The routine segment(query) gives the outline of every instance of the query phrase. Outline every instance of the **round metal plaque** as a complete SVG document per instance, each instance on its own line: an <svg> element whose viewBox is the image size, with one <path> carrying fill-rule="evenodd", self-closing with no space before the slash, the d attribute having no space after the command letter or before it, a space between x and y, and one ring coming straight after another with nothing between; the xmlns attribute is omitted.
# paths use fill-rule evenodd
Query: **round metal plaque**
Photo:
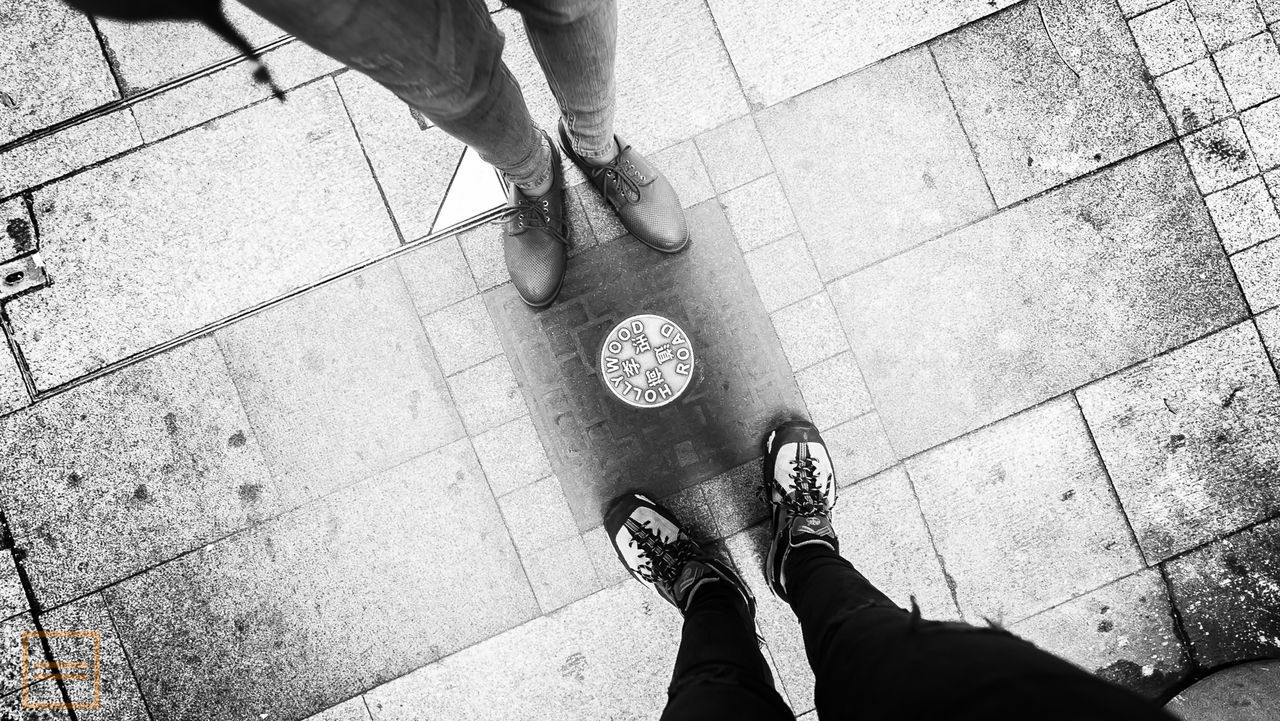
<svg viewBox="0 0 1280 721"><path fill-rule="evenodd" d="M641 314L624 319L608 333L601 347L599 370L603 382L617 398L630 405L642 408L660 407L674 401L688 386L691 380L695 361L689 338L677 324L666 318L651 314Z"/></svg>

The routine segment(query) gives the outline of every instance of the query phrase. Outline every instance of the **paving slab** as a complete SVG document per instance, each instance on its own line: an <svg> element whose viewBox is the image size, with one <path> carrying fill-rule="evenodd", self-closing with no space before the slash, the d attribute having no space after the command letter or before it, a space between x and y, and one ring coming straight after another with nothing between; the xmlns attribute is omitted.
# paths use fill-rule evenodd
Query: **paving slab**
<svg viewBox="0 0 1280 721"><path fill-rule="evenodd" d="M1168 593L1162 576L1157 569L1146 569L1013 625L1010 630L1048 651L1108 680L1155 698L1181 681L1189 671L1187 655L1179 636Z"/></svg>
<svg viewBox="0 0 1280 721"><path fill-rule="evenodd" d="M1256 161L1256 165L1265 171L1269 170L1280 164L1280 98L1250 109L1241 114L1240 120Z"/></svg>
<svg viewBox="0 0 1280 721"><path fill-rule="evenodd" d="M764 461L762 456L721 473L687 490L700 489L715 526L717 537L728 537L768 517L769 509L763 495L763 477Z"/></svg>
<svg viewBox="0 0 1280 721"><path fill-rule="evenodd" d="M591 556L582 537L575 534L552 545L522 557L523 563L535 596L543 613L550 613L601 589L602 585L595 570Z"/></svg>
<svg viewBox="0 0 1280 721"><path fill-rule="evenodd" d="M772 312L823 291L823 285L801 234L795 233L744 254L756 289L760 294L766 310Z"/></svg>
<svg viewBox="0 0 1280 721"><path fill-rule="evenodd" d="M1128 23L1151 76L1158 76L1205 56L1208 51L1186 0L1173 0L1133 19Z"/></svg>
<svg viewBox="0 0 1280 721"><path fill-rule="evenodd" d="M1190 0L1190 7L1201 34L1210 51L1213 52L1266 30L1258 2L1251 0Z"/></svg>
<svg viewBox="0 0 1280 721"><path fill-rule="evenodd" d="M440 368L446 374L452 374L478 364L501 353L502 349L496 330L482 299L476 295L455 304L422 316L422 322Z"/></svg>
<svg viewBox="0 0 1280 721"><path fill-rule="evenodd" d="M412 241L428 235L465 148L463 144L433 126L392 93L365 75L353 71L341 74L336 81L369 163L405 240Z"/></svg>
<svg viewBox="0 0 1280 721"><path fill-rule="evenodd" d="M461 438L464 433L443 378L395 265L384 262L316 289L221 330L216 335L267 460L278 482L282 505L288 509Z"/></svg>
<svg viewBox="0 0 1280 721"><path fill-rule="evenodd" d="M752 106L770 106L905 50L1012 4L1005 0L993 0L977 3L960 0L892 0L867 4L845 5L809 0L788 3L783 19L777 6L767 0L710 0L709 5Z"/></svg>
<svg viewBox="0 0 1280 721"><path fill-rule="evenodd" d="M1254 313L1261 313L1280 304L1280 243L1273 240L1252 247L1231 257L1232 264L1243 289L1245 297Z"/></svg>
<svg viewBox="0 0 1280 721"><path fill-rule="evenodd" d="M151 721L129 663L101 594L93 594L42 616L41 623L56 663L90 663L82 677L74 672L64 674L63 684L73 705L97 704L98 708L77 708L75 718L87 721Z"/></svg>
<svg viewBox="0 0 1280 721"><path fill-rule="evenodd" d="M699 135L696 139L697 146L706 165L710 179L716 190L722 193L747 183L772 172L773 166L756 125L753 115L746 115Z"/></svg>
<svg viewBox="0 0 1280 721"><path fill-rule="evenodd" d="M33 225L31 216L24 199L19 196L0 203L0 223L5 229L5 234L0 239L0 259L6 260L38 249L38 240L36 230Z"/></svg>
<svg viewBox="0 0 1280 721"><path fill-rule="evenodd" d="M172 21L133 23L100 18L97 23L109 60L127 94L133 94L205 68L222 61L239 56L238 51L201 23ZM228 2L223 5L228 20L253 46L258 47L284 36L285 32L253 13L237 2ZM249 76L250 71L242 68L241 72Z"/></svg>
<svg viewBox="0 0 1280 721"><path fill-rule="evenodd" d="M552 475L499 497L498 504L515 547L523 555L530 555L565 539L578 536L566 497L558 480Z"/></svg>
<svg viewBox="0 0 1280 721"><path fill-rule="evenodd" d="M5 110L0 126L0 145L120 97L91 25L83 14L56 0L36 0L10 6L0 19L0 36L10 39L0 51L0 92Z"/></svg>
<svg viewBox="0 0 1280 721"><path fill-rule="evenodd" d="M676 192L683 207L690 207L713 197L715 193L698 149L692 140L685 140L651 156L651 160L665 175ZM587 187L577 186L578 192L590 192Z"/></svg>
<svg viewBox="0 0 1280 721"><path fill-rule="evenodd" d="M1228 253L1236 253L1280 234L1280 215L1266 184L1260 175L1206 197L1205 201L1224 247Z"/></svg>
<svg viewBox="0 0 1280 721"><path fill-rule="evenodd" d="M1280 654L1280 619L1274 611L1280 606L1280 520L1273 520L1210 544L1165 564L1172 597L1191 645L1192 655L1199 666L1209 668L1237 661Z"/></svg>
<svg viewBox="0 0 1280 721"><path fill-rule="evenodd" d="M1125 511L1150 562L1157 562L1280 512L1280 387L1253 324L1247 321L1082 388L1076 394Z"/></svg>
<svg viewBox="0 0 1280 721"><path fill-rule="evenodd" d="M810 420L821 430L826 430L873 410L871 399L852 353L844 352L796 374L796 378L810 413Z"/></svg>
<svg viewBox="0 0 1280 721"><path fill-rule="evenodd" d="M253 103L272 98L271 87L255 81L253 67L245 61L140 101L132 106L142 136L148 142L152 142ZM266 53L262 57L277 85L287 91L344 67L341 63L314 50L303 43L295 41Z"/></svg>
<svg viewBox="0 0 1280 721"><path fill-rule="evenodd" d="M476 294L477 288L457 236L448 236L420 247L398 257L396 261L417 311L421 315L428 314Z"/></svg>
<svg viewBox="0 0 1280 721"><path fill-rule="evenodd" d="M458 411L468 432L473 435L479 434L529 413L526 403L522 397L517 378L513 373L510 358L500 355L448 377L448 384Z"/></svg>
<svg viewBox="0 0 1280 721"><path fill-rule="evenodd" d="M1168 115L1178 135L1184 135L1208 126L1231 115L1234 109L1211 58L1205 58L1160 76L1154 80Z"/></svg>
<svg viewBox="0 0 1280 721"><path fill-rule="evenodd" d="M5 620L29 611L29 605L12 553L7 550L0 552L0 620Z"/></svg>
<svg viewBox="0 0 1280 721"><path fill-rule="evenodd" d="M693 540L701 544L711 544L718 540L721 535L718 530L715 517L708 502L708 495L705 490L711 482L710 480L657 500L658 502L674 514L679 521L681 526Z"/></svg>
<svg viewBox="0 0 1280 721"><path fill-rule="evenodd" d="M623 582L634 580L620 560L602 524L580 535L586 546L599 579L603 587L611 587Z"/></svg>
<svg viewBox="0 0 1280 721"><path fill-rule="evenodd" d="M643 153L653 154L749 111L732 64L717 33L717 26L705 4L697 0L634 0L619 9L615 74L616 94L616 133ZM531 48L518 12L500 12L492 17L505 36L504 61L518 80L536 123L553 130L561 114ZM576 169L568 175L567 185L578 185L582 176Z"/></svg>
<svg viewBox="0 0 1280 721"><path fill-rule="evenodd" d="M13 194L40 185L141 145L142 141L130 107L67 128L57 133L17 146L0 156L0 196Z"/></svg>
<svg viewBox="0 0 1280 721"><path fill-rule="evenodd" d="M0 344L0 416L16 410L29 404L30 399L14 357L6 344Z"/></svg>
<svg viewBox="0 0 1280 721"><path fill-rule="evenodd" d="M306 721L372 721L363 696L357 696L308 718Z"/></svg>
<svg viewBox="0 0 1280 721"><path fill-rule="evenodd" d="M115 586L105 594L109 609L155 719L162 721L181 718L238 719L269 713L274 717L301 718L529 620L539 611L469 443L461 441L415 459L306 508L162 566ZM460 563L459 538L475 540Z"/></svg>
<svg viewBox="0 0 1280 721"><path fill-rule="evenodd" d="M663 256L631 240L590 250L574 260L557 304L538 313L526 307L509 284L484 294L509 360L554 470L563 486L581 531L599 524L602 505L626 489L644 490L660 498L759 456L761 440L778 415L803 410L796 383L757 295L741 291L751 280L724 216L713 200L688 211L692 245L682 254ZM691 387L674 403L657 410L634 409L613 398L595 371L600 342L616 323L638 312L656 313L674 320L689 336L697 358Z"/></svg>
<svg viewBox="0 0 1280 721"><path fill-rule="evenodd" d="M61 604L276 514L281 496L262 458L259 435L243 411L220 352L211 340L200 339L0 419L0 464L6 517L39 601L46 607Z"/></svg>
<svg viewBox="0 0 1280 721"><path fill-rule="evenodd" d="M1280 52L1271 34L1261 29L1260 34L1219 51L1214 56L1215 63L1220 71L1227 91L1236 109L1243 110L1280 95Z"/></svg>
<svg viewBox="0 0 1280 721"><path fill-rule="evenodd" d="M1244 307L1200 197L1175 146L1164 146L832 284L829 288L894 449L907 456L1243 318Z"/></svg>
<svg viewBox="0 0 1280 721"><path fill-rule="evenodd" d="M681 614L639 583L628 582L603 591L365 693L374 721L408 721L426 718L480 719L492 717L490 711L519 709L521 717L536 721L573 721L599 718L601 708L619 719L657 718L661 714L680 636Z"/></svg>
<svg viewBox="0 0 1280 721"><path fill-rule="evenodd" d="M940 563L907 473L898 466L841 489L833 516L834 525L843 553L866 578L903 608L910 608L912 598L916 601L924 617L935 620L954 620L960 617L944 570Z"/></svg>
<svg viewBox="0 0 1280 721"><path fill-rule="evenodd" d="M396 236L334 87L318 83L294 94L289 103L258 105L37 191L34 202L44 261L57 284L6 304L38 388L47 389L300 286L396 246Z"/></svg>
<svg viewBox="0 0 1280 721"><path fill-rule="evenodd" d="M1149 148L1171 137L1170 127L1151 84L1144 76L1141 59L1119 10L1111 0L1034 0L978 22L932 44L938 65L996 201L1002 207Z"/></svg>
<svg viewBox="0 0 1280 721"><path fill-rule="evenodd" d="M479 451L480 461L495 496L502 496L551 475L551 466L534 424L528 414L474 436L473 443Z"/></svg>
<svg viewBox="0 0 1280 721"><path fill-rule="evenodd" d="M28 658L30 662L44 662L49 660L37 641L29 635L39 631L30 614L26 613L0 623L0 671L0 696L11 696L26 686L31 689L40 684L30 684L23 676L23 642L26 635Z"/></svg>
<svg viewBox="0 0 1280 721"><path fill-rule="evenodd" d="M968 618L989 618L1011 624L1138 570L1144 565L1073 398L1063 396L905 461L942 561L953 579L960 610Z"/></svg>
<svg viewBox="0 0 1280 721"><path fill-rule="evenodd" d="M760 113L756 120L822 279L828 281L985 215L995 207L928 50L915 49Z"/></svg>
<svg viewBox="0 0 1280 721"><path fill-rule="evenodd" d="M1243 116L1245 120L1253 118L1258 121L1253 133L1259 137L1247 139L1240 119L1233 117L1184 137L1181 141L1185 155L1200 189L1206 195L1235 184L1257 174L1264 152L1270 155L1271 147L1266 144L1273 118L1268 106L1262 106ZM1251 146L1261 146L1255 151ZM1255 158L1255 152L1260 154Z"/></svg>
<svg viewBox="0 0 1280 721"><path fill-rule="evenodd" d="M759 248L797 231L796 220L791 210L790 203L776 175L771 174L722 194L720 200L738 241L745 252Z"/></svg>
<svg viewBox="0 0 1280 721"><path fill-rule="evenodd" d="M828 444L833 463L836 467L838 485L843 485L855 482L881 471L894 464L898 457L891 446L878 414L873 411L826 430L822 434Z"/></svg>
<svg viewBox="0 0 1280 721"><path fill-rule="evenodd" d="M1273 365L1280 374L1280 308L1261 315L1255 319L1262 339L1272 359Z"/></svg>
<svg viewBox="0 0 1280 721"><path fill-rule="evenodd" d="M791 368L798 373L818 363L848 350L848 341L841 331L839 322L829 294L823 291L773 312L770 317Z"/></svg>

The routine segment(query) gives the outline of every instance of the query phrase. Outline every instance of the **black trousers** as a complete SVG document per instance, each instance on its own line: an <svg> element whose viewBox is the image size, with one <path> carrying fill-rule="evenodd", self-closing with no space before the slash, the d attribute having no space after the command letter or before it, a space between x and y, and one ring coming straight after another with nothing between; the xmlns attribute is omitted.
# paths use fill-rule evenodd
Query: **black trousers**
<svg viewBox="0 0 1280 721"><path fill-rule="evenodd" d="M1175 720L1146 699L1096 677L1000 629L925 620L898 607L835 552L818 546L794 550L787 569L793 609L801 624L808 657L816 678L815 703L821 721L892 719L1036 720ZM726 584L712 584L699 590L687 612L663 721L774 721L795 718L777 691L756 640L754 626L740 597Z"/></svg>

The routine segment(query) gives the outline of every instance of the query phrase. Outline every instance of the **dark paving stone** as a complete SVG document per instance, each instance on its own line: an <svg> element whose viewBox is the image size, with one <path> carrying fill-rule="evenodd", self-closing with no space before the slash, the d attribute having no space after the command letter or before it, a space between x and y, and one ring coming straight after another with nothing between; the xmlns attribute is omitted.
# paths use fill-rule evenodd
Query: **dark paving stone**
<svg viewBox="0 0 1280 721"><path fill-rule="evenodd" d="M1169 562L1166 567L1173 598L1192 648L1193 658L1203 667L1211 667L1236 661L1280 655L1280 519L1276 519L1221 540Z"/></svg>
<svg viewBox="0 0 1280 721"><path fill-rule="evenodd" d="M1280 716L1280 683L1275 682L1280 673L1280 660L1263 660L1224 668L1191 686L1169 702L1167 708L1186 721L1272 721ZM1231 716L1223 716L1223 709L1231 709Z"/></svg>
<svg viewBox="0 0 1280 721"><path fill-rule="evenodd" d="M509 284L485 295L537 428L581 530L599 524L603 504L626 489L642 489L661 498L755 458L770 424L783 414L803 412L803 402L765 310L760 301L722 211L713 201L693 207L688 213L693 242L685 253L663 256L630 239L591 250L573 261L558 303L537 314L524 305ZM690 336L697 359L694 380L680 400L660 410L637 410L614 400L595 372L598 345L615 323L637 312L657 313L675 320Z"/></svg>

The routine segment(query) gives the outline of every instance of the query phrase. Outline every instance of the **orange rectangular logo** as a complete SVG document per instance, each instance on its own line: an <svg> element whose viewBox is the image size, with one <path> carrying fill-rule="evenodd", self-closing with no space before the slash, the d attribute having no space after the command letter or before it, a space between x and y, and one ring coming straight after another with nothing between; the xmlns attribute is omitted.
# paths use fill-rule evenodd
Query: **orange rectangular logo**
<svg viewBox="0 0 1280 721"><path fill-rule="evenodd" d="M101 704L101 632L92 630L66 630L62 631L24 631L22 635L22 707L26 709L98 709ZM70 704L63 700L48 701L32 698L30 686L43 681L62 681L70 697ZM56 645L58 649L70 652L71 660L50 662L41 660L43 653L32 653L32 642L38 647L41 639ZM92 698L88 698L89 685L87 681L92 683Z"/></svg>

